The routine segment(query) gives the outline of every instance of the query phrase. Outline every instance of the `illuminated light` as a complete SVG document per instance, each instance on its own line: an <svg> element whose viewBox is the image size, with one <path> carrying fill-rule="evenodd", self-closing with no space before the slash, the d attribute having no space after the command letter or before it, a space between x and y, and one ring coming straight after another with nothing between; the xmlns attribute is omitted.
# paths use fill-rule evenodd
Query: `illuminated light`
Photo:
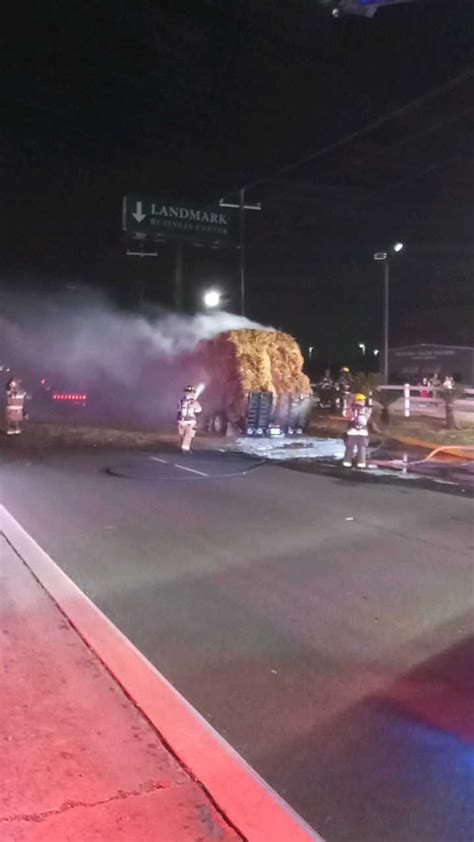
<svg viewBox="0 0 474 842"><path fill-rule="evenodd" d="M42 379L41 379L40 383L42 384L40 385L45 385L46 381L44 378Z"/></svg>
<svg viewBox="0 0 474 842"><path fill-rule="evenodd" d="M210 289L205 293L203 297L204 305L209 308L214 308L219 306L221 299L221 294L218 290Z"/></svg>
<svg viewBox="0 0 474 842"><path fill-rule="evenodd" d="M82 402L87 401L87 393L52 393L52 399L55 400Z"/></svg>
<svg viewBox="0 0 474 842"><path fill-rule="evenodd" d="M393 251L398 253L399 252L403 249L404 245L400 242L396 242L393 246Z"/></svg>

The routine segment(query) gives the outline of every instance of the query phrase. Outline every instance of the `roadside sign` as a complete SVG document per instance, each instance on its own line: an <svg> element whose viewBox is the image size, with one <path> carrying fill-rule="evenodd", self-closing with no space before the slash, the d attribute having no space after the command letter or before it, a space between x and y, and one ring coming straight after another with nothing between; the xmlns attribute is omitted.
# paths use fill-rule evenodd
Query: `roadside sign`
<svg viewBox="0 0 474 842"><path fill-rule="evenodd" d="M153 240L186 241L193 244L213 247L219 245L231 244L232 240L234 214L232 210L215 205L205 205L191 201L170 199L169 197L133 193L125 196L123 200L122 229L133 237L142 235Z"/></svg>

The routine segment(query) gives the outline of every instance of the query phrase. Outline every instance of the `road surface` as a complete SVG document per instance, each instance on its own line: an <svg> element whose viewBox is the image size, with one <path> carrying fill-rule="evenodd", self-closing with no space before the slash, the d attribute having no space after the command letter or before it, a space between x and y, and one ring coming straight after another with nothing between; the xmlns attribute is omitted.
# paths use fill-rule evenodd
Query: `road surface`
<svg viewBox="0 0 474 842"><path fill-rule="evenodd" d="M400 485L346 482L335 476L311 475L224 454L179 457L165 450L153 453L59 452L32 458L22 457L19 441L16 456L1 455L2 503L71 577L213 725L328 842L472 842L474 835L474 718L472 714L474 650L473 500Z"/></svg>

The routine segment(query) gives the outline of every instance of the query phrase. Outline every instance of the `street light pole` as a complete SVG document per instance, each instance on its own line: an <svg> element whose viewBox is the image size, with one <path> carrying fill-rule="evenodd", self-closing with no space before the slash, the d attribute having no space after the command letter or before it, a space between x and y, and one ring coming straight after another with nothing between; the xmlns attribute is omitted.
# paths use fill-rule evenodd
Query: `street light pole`
<svg viewBox="0 0 474 842"><path fill-rule="evenodd" d="M384 358L383 367L384 383L388 385L389 373L389 273L390 261L388 256L383 262L384 280Z"/></svg>
<svg viewBox="0 0 474 842"><path fill-rule="evenodd" d="M373 256L375 261L383 261L384 295L383 322L383 349L383 371L384 383L388 385L389 373L389 292L390 270L390 261L391 255L398 253L404 248L403 243L397 241L392 245L388 251L380 252L375 252Z"/></svg>

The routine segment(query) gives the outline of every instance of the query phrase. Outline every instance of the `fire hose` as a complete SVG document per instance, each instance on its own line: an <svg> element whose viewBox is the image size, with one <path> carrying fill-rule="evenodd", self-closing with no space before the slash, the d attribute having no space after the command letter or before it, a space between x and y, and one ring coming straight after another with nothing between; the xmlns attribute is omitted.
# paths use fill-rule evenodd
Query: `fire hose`
<svg viewBox="0 0 474 842"><path fill-rule="evenodd" d="M462 446L443 445L433 448L424 458L409 461L407 453L403 456L407 458L397 459L398 458L383 460L371 460L371 463L379 467L391 467L396 469L407 470L409 466L420 465L432 461L436 454L444 451L458 449L459 446L464 450L470 450L474 451L474 446ZM472 463L473 459L468 459L459 463L457 467L464 467ZM386 440L385 440L370 452L373 453L382 448Z"/></svg>

